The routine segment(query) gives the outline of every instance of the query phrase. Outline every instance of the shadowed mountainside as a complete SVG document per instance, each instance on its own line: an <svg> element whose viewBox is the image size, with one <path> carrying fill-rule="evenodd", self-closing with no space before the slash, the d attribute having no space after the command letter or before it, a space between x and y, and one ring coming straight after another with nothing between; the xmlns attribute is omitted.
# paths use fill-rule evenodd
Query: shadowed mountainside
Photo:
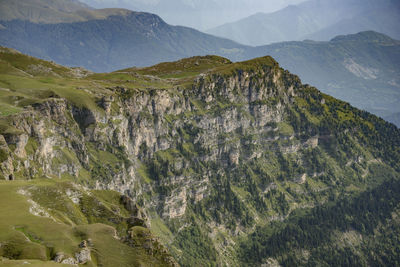
<svg viewBox="0 0 400 267"><path fill-rule="evenodd" d="M92 19L87 21L67 23L41 24L20 20L0 21L0 44L12 47L34 56L55 61L61 64L72 66L81 66L96 71L108 71L131 66L148 66L164 61L169 61L193 55L200 55L215 54L236 56L245 47L232 41L205 34L190 28L169 25L156 15L122 10L123 15L112 15L102 19Z"/></svg>

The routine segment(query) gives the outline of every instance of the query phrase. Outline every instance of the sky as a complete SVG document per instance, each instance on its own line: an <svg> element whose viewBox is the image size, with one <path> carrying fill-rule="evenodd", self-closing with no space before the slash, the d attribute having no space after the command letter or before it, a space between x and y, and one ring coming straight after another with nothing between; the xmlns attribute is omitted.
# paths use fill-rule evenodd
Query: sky
<svg viewBox="0 0 400 267"><path fill-rule="evenodd" d="M125 8L136 11L142 11L154 13L158 15L168 23L174 25L179 25L191 27L204 31L226 23L235 21L259 12L269 13L280 9L292 4L297 4L306 0L79 0L93 7L98 8L114 7Z"/></svg>

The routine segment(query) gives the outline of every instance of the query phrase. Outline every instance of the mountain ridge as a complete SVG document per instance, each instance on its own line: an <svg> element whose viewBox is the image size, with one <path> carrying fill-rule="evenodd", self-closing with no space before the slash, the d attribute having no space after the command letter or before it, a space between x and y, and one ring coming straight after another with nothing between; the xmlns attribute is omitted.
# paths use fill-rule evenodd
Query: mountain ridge
<svg viewBox="0 0 400 267"><path fill-rule="evenodd" d="M77 0L33 0L35 1L27 0L16 1L8 0L2 0L0 3L0 21L11 21L15 20L28 21L33 23L46 24L72 23L77 22L83 22L93 20L104 20L111 16L120 16L124 17L136 12L121 8L116 8L94 9Z"/></svg>
<svg viewBox="0 0 400 267"><path fill-rule="evenodd" d="M386 117L398 112L397 107L399 92L398 80L399 74L400 42L389 37L389 36L371 31L367 31L352 35L338 36L329 41L298 41L278 43L254 48L249 52L248 57L263 53L271 55L284 67L300 76L304 82L317 86L324 92L346 101L358 107L374 113L382 117Z"/></svg>
<svg viewBox="0 0 400 267"><path fill-rule="evenodd" d="M282 66L299 75L307 83L317 86L326 92L385 118L392 118L391 114L399 112L396 102L398 98L398 66L392 62L397 59L399 45L388 37L371 32L364 39L353 42L345 42L342 36L329 42L289 42L257 47L244 46L228 40L214 37L186 27L168 25L157 15L139 12L123 11L128 13L122 16L110 16L105 19L99 19L82 22L55 24L40 24L24 21L0 21L0 44L16 48L28 54L70 66L82 66L93 71L112 71L129 67L133 65L140 67L152 65L164 61L171 61L190 56L199 55L215 54L226 57L233 61L245 60L269 54L281 62ZM391 47L367 39L369 38L386 39L388 43L393 43ZM379 54L385 61L381 62L371 54ZM363 36L358 34L347 37ZM66 32L62 36L59 32Z"/></svg>
<svg viewBox="0 0 400 267"><path fill-rule="evenodd" d="M156 234L181 266L228 264L250 266L266 263L290 264L341 264L350 263L363 266L377 262L395 264L397 255L389 244L396 244L399 221L395 219L399 215L400 129L377 117L301 83L298 77L281 68L270 56L234 63L217 56L194 57L142 69L130 68L110 73L77 73L72 69L30 57L2 47L0 51L0 113L0 168L2 197L13 199L24 208L0 224L7 231L0 231L1 256L8 258L7 263L38 258L51 263L59 251L70 257L76 249L81 256L80 242L86 241L94 265L113 266L136 259L151 267L151 254L158 259L168 255L148 233ZM52 238L51 232L35 227L37 220L62 227L69 241L62 246ZM27 196L59 223L30 213ZM122 246L126 252L139 246L143 259L112 254ZM107 241L109 253L97 253L104 241L94 238L99 232ZM71 210L54 202L54 195L66 200ZM141 209L148 219L150 228L145 229ZM21 188L31 194L15 198ZM36 242L18 239L24 233ZM52 246L54 253L48 255L41 253ZM286 241L284 246L276 245L279 239ZM122 200L121 193L130 198ZM13 207L2 202L8 210ZM18 255L24 245L27 249ZM13 237L2 233L13 233Z"/></svg>
<svg viewBox="0 0 400 267"><path fill-rule="evenodd" d="M62 64L73 66L80 65L95 71L109 71L134 65L139 66L153 65L161 61L169 61L178 59L186 56L212 54L229 54L233 51L240 51L243 46L229 40L211 36L190 28L179 26L171 26L167 24L157 15L146 13L127 11L126 16L110 16L106 18L80 22L53 24L38 24L30 22L17 20L0 22L3 27L0 31L0 39L2 44L21 49L26 53L46 59L51 59ZM26 46L27 38L32 45ZM66 34L59 35L60 30ZM36 39L32 36L42 36ZM48 40L44 44L43 39ZM74 32L78 27L79 31Z"/></svg>
<svg viewBox="0 0 400 267"><path fill-rule="evenodd" d="M157 14L170 24L175 25L182 25L202 30L219 25L228 21L233 21L237 18L240 18L252 13L252 11L277 9L284 4L301 2L303 0L271 0L267 3L259 0L217 0L205 0L201 1L193 0L169 0L168 2L162 1L121 0L109 1L87 0L82 1L94 7L100 8L111 7L122 7L133 10L138 10Z"/></svg>
<svg viewBox="0 0 400 267"><path fill-rule="evenodd" d="M374 1L367 1L353 0L349 1L337 0L333 1L319 0L310 0L294 6L289 6L273 13L253 15L244 19L217 27L206 31L208 33L231 39L240 43L248 45L263 45L285 41L311 39L324 41L330 39L334 36L341 34L353 34L360 31L373 30L387 34L395 38L400 39L400 34L396 26L400 21L400 16L397 15L400 8L400 4L395 1L387 0L378 2ZM253 28L258 28L257 32L252 31Z"/></svg>
<svg viewBox="0 0 400 267"><path fill-rule="evenodd" d="M364 31L354 34L347 34L338 35L331 39L329 42L342 41L373 41L381 43L388 43L392 44L396 43L396 44L400 42L399 40L394 39L388 35L373 31L369 30L371 31Z"/></svg>

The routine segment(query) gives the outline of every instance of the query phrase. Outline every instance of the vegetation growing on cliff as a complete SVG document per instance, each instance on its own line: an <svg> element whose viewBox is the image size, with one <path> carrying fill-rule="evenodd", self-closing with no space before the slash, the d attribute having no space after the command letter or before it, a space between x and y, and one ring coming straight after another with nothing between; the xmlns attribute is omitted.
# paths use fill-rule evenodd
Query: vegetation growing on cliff
<svg viewBox="0 0 400 267"><path fill-rule="evenodd" d="M164 244L182 266L258 265L267 262L277 262L283 265L350 264L365 265L383 263L398 264L397 246L383 244L384 237L391 244L396 244L400 160L400 132L394 125L322 93L310 86L302 84L299 78L282 69L270 56L236 64L216 56L196 57L142 69L130 69L104 74L81 72L24 56L3 48L0 54L2 69L0 76L0 112L0 153L2 179L21 181L3 182L0 186L13 199L20 188L30 192L30 197L60 224L47 220L51 227L63 227L59 233L69 240L60 250L72 256L78 239L92 238L98 251L92 253L94 265L112 266L117 261L113 255L120 249L126 252L126 262L132 264L132 258L143 259L143 264L151 265L152 261L173 264L160 242ZM53 237L35 228L42 218L28 214L26 225L4 218L7 231L16 235L23 233L31 239L1 252L3 256L12 259L54 259L57 244L45 241ZM137 211L133 203L140 205L148 216L149 230L143 227L143 218L129 219ZM146 241L153 238L149 231L159 235L161 241L152 243L150 253ZM79 204L71 201L77 197L66 192L79 186ZM122 193L133 199L129 205L120 202ZM28 204L22 201L21 218L27 214ZM104 240L114 246L108 250L100 244ZM33 73L30 64L46 72ZM20 249L29 246L34 256ZM113 240L114 233L127 240ZM8 237L0 237L1 244L8 242ZM13 54L19 59L12 64Z"/></svg>

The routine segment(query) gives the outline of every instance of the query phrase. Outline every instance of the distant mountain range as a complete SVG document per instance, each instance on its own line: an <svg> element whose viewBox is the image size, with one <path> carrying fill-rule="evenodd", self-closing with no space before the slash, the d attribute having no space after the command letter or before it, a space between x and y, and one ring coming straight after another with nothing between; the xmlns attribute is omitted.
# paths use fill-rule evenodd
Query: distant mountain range
<svg viewBox="0 0 400 267"><path fill-rule="evenodd" d="M328 40L337 35L344 34L350 34L368 30L372 30L386 34L398 39L400 39L400 1L396 0L312 0L296 5L292 5L278 11L268 14L262 13L258 13L249 17L208 30L208 33L227 38L248 45L263 45L277 42L308 39L319 40Z"/></svg>
<svg viewBox="0 0 400 267"><path fill-rule="evenodd" d="M374 113L400 125L399 115L393 117L393 113L400 113L400 42L380 33L368 31L352 35L338 36L327 42L306 41L300 42L285 42L249 49L244 56L248 58L264 54L271 55L285 68L301 77L302 81L316 86L325 92L343 100L347 101L356 106Z"/></svg>
<svg viewBox="0 0 400 267"><path fill-rule="evenodd" d="M286 42L256 47L241 45L229 40L215 37L190 28L169 25L156 15L120 9L108 9L94 10L75 1L67 0L52 1L48 0L0 1L2 7L19 12L0 13L0 44L17 49L24 53L69 66L82 66L93 71L100 72L111 71L135 66L140 67L191 56L213 54L223 56L235 61L244 60L266 55L270 55L277 59L283 67L299 75L304 82L317 86L323 91L348 102L360 108L365 109L400 125L398 119L400 96L400 43L385 35L370 31L358 34L338 37L328 42L305 41L301 42Z"/></svg>
<svg viewBox="0 0 400 267"><path fill-rule="evenodd" d="M16 19L26 20L39 23L52 23L71 22L82 21L96 17L95 14L101 12L92 10L89 6L75 0L64 0L60 1L50 0L20 0L16 1L8 0L0 0L0 16L1 20L7 20L5 21Z"/></svg>
<svg viewBox="0 0 400 267"><path fill-rule="evenodd" d="M194 55L215 54L229 56L243 50L245 47L232 41L212 36L187 27L173 26L166 23L157 15L120 9L107 9L93 10L82 5L78 11L77 2L69 0L52 1L48 0L38 0L41 6L27 0L21 1L3 1L2 6L6 9L14 11L0 13L0 44L15 48L25 53L65 65L72 66L82 66L91 70L99 72L109 71L134 66L148 66L164 61L170 61ZM24 16L24 9L33 11L28 16Z"/></svg>
<svg viewBox="0 0 400 267"><path fill-rule="evenodd" d="M204 30L221 25L225 23L235 21L260 11L267 12L278 10L290 4L295 4L305 1L303 0L214 0L81 0L85 3L96 8L105 8L118 7L133 10L154 13L158 15L169 24L186 26L202 30Z"/></svg>

